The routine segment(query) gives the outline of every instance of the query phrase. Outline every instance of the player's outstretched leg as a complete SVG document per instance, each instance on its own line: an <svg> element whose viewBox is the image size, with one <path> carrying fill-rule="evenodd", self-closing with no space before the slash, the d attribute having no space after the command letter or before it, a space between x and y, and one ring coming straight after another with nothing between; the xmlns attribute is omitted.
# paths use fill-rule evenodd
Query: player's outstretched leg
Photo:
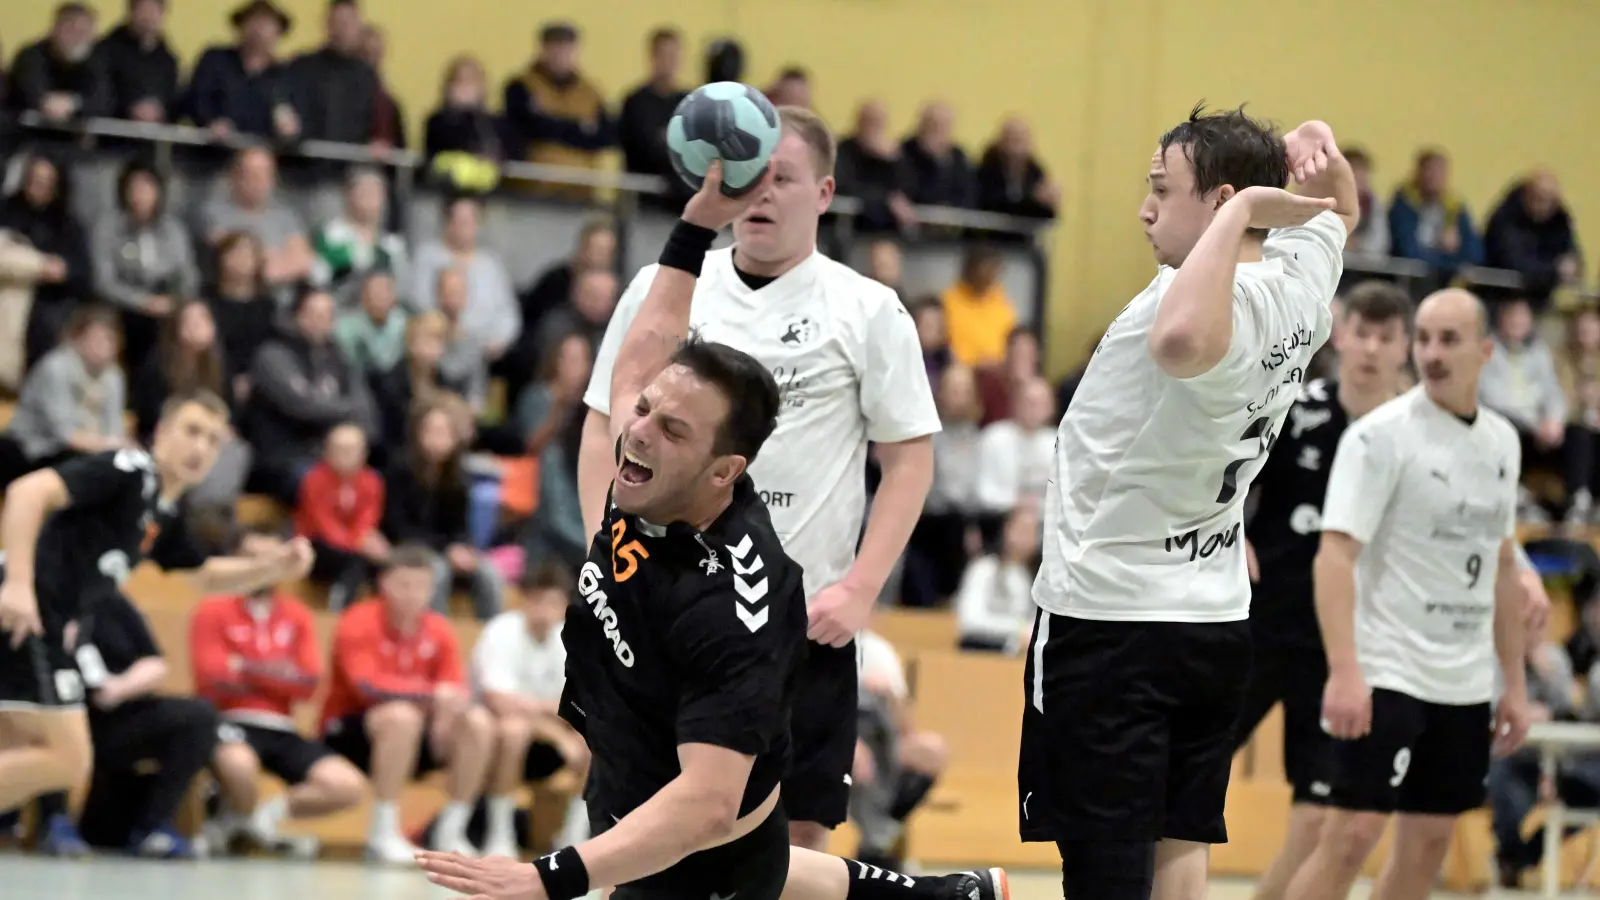
<svg viewBox="0 0 1600 900"><path fill-rule="evenodd" d="M780 900L1010 900L1007 874L1000 867L941 875L910 875L797 847L792 847L787 879Z"/></svg>

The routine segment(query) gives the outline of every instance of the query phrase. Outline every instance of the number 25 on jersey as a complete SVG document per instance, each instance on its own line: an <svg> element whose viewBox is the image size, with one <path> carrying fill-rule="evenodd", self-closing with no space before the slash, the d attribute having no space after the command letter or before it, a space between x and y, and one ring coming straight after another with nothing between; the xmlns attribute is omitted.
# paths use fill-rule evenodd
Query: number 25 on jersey
<svg viewBox="0 0 1600 900"><path fill-rule="evenodd" d="M612 525L612 551L613 575L616 582L621 583L630 580L638 569L640 560L649 558L649 553L637 539L624 541L627 529L625 520L618 518Z"/></svg>

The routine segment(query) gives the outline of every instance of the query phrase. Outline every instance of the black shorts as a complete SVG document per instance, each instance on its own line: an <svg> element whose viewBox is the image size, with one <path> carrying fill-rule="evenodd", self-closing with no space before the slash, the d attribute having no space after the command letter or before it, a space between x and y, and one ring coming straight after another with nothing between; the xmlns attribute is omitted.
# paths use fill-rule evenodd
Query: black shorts
<svg viewBox="0 0 1600 900"><path fill-rule="evenodd" d="M791 763L782 784L782 801L788 821L815 822L832 829L842 824L847 816L856 738L858 679L857 643L853 641L840 649L808 640L808 652L802 668L797 699L791 714Z"/></svg>
<svg viewBox="0 0 1600 900"><path fill-rule="evenodd" d="M372 745L365 729L364 712L349 715L330 723L325 729L323 740L327 748L347 759L361 771L370 775ZM443 761L433 755L428 737L429 728L425 724L412 777L419 778L443 767Z"/></svg>
<svg viewBox="0 0 1600 900"><path fill-rule="evenodd" d="M566 765L565 759L554 745L542 742L534 742L529 747L524 761L523 776L525 782L530 783L544 781L562 770Z"/></svg>
<svg viewBox="0 0 1600 900"><path fill-rule="evenodd" d="M710 898L737 898L741 900L778 900L788 879L790 851L787 821L781 803L765 821L748 834L729 843L692 854L663 871L636 881L617 886L612 900L706 900ZM592 833L597 835L615 825L607 816L604 821L591 820Z"/></svg>
<svg viewBox="0 0 1600 900"><path fill-rule="evenodd" d="M1257 643L1234 746L1235 753L1248 742L1252 734L1275 705L1283 705L1283 734L1282 757L1285 776L1293 787L1293 803L1327 804L1331 784L1329 770L1332 739L1321 727L1321 707L1328 674L1325 657L1322 649L1287 646L1265 647Z"/></svg>
<svg viewBox="0 0 1600 900"><path fill-rule="evenodd" d="M1380 688L1372 690L1372 726L1367 736L1352 741L1332 740L1332 805L1342 810L1439 815L1455 815L1480 807L1485 801L1492 737L1492 712L1490 704L1450 705L1427 702L1395 691Z"/></svg>
<svg viewBox="0 0 1600 900"><path fill-rule="evenodd" d="M245 744L255 752L262 769L292 786L306 781L312 768L324 758L335 753L327 745L307 738L297 732L238 722L222 721L218 727L218 740L224 744Z"/></svg>
<svg viewBox="0 0 1600 900"><path fill-rule="evenodd" d="M64 635L59 630L47 628L45 634L29 636L20 647L12 648L8 635L0 633L0 711L40 709L81 709L84 704L85 689L75 659L66 649Z"/></svg>
<svg viewBox="0 0 1600 900"><path fill-rule="evenodd" d="M1039 612L1025 667L1025 704L1018 772L1020 837L1027 842L1153 841L1165 838L1205 843L1226 843L1224 810L1238 719L1250 666L1251 642L1248 621L1210 624L1090 621Z"/></svg>

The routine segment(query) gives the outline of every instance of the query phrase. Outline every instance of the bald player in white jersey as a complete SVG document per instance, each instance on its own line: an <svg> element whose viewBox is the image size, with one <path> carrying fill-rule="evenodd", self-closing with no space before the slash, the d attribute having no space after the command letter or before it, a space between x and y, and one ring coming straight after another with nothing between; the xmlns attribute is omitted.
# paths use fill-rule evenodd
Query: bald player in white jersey
<svg viewBox="0 0 1600 900"><path fill-rule="evenodd" d="M1250 665L1249 586L1242 535L1243 501L1332 321L1329 305L1342 273L1342 249L1360 214L1354 177L1325 123L1309 121L1283 138L1237 111L1208 115L1198 110L1162 138L1149 168L1150 192L1139 213L1161 267L1151 285L1122 310L1097 348L1058 432L1053 474L1046 493L1042 564L1033 591L1040 610L1026 666L1026 700L1019 764L1019 819L1023 840L1055 842L1061 855L1065 900L1138 900L1205 896L1209 844L1226 841L1223 813L1236 726ZM1301 193L1283 190L1293 176Z"/></svg>
<svg viewBox="0 0 1600 900"><path fill-rule="evenodd" d="M1519 579L1515 533L1521 450L1515 426L1478 402L1479 379L1493 348L1482 304L1469 292L1451 289L1430 295L1418 308L1413 352L1423 383L1352 424L1342 437L1331 469L1315 572L1315 603L1330 670L1323 703L1324 727L1334 738L1329 768L1330 802L1317 847L1291 880L1286 896L1300 900L1344 898L1394 815L1394 847L1371 893L1382 900L1422 900L1430 895L1461 813L1484 805L1491 752L1511 753L1523 742L1529 722L1524 666L1525 598ZM1504 685L1496 702L1496 669Z"/></svg>
<svg viewBox="0 0 1600 900"><path fill-rule="evenodd" d="M795 845L824 850L828 831L846 820L856 740L857 672L854 636L861 629L919 517L933 475L931 435L941 429L914 324L894 291L821 254L816 247L819 218L832 200L835 144L825 124L806 110L781 107L783 134L772 158L770 187L734 222L735 247L706 253L690 309L690 324L703 338L742 349L772 370L783 396L776 429L749 470L785 549L804 569L811 638L798 704L791 713L795 755L781 794ZM600 521L606 488L615 466L609 429L611 377L617 350L659 267L641 270L620 300L598 352L585 401L589 408L580 455L579 480L586 528L591 534ZM863 535L867 442L873 441L884 473Z"/></svg>

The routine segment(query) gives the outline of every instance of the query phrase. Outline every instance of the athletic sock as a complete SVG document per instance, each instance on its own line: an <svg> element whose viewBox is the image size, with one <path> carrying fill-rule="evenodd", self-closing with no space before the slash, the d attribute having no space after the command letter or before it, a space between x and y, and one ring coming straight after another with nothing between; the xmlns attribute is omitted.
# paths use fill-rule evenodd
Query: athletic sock
<svg viewBox="0 0 1600 900"><path fill-rule="evenodd" d="M846 900L954 900L950 897L953 880L964 876L911 876L866 863L846 859L845 863L850 876Z"/></svg>
<svg viewBox="0 0 1600 900"><path fill-rule="evenodd" d="M456 844L466 842L466 829L471 818L473 810L473 804L457 801L451 801L442 808L437 819L433 835L433 846L443 848L451 848Z"/></svg>
<svg viewBox="0 0 1600 900"><path fill-rule="evenodd" d="M923 802L935 783L935 778L919 772L905 771L900 776L888 813L895 820L902 821Z"/></svg>
<svg viewBox="0 0 1600 900"><path fill-rule="evenodd" d="M269 844L278 838L278 825L288 816L288 800L286 795L280 794L267 801L258 804L256 810L249 816L248 827L251 837L260 843Z"/></svg>
<svg viewBox="0 0 1600 900"><path fill-rule="evenodd" d="M486 801L486 811L485 846L490 847L503 843L512 845L516 844L515 829L515 818L516 804L514 796L489 796Z"/></svg>
<svg viewBox="0 0 1600 900"><path fill-rule="evenodd" d="M397 805L391 801L378 801L373 804L370 816L367 840L369 846L389 841L404 840L400 830L400 819Z"/></svg>

